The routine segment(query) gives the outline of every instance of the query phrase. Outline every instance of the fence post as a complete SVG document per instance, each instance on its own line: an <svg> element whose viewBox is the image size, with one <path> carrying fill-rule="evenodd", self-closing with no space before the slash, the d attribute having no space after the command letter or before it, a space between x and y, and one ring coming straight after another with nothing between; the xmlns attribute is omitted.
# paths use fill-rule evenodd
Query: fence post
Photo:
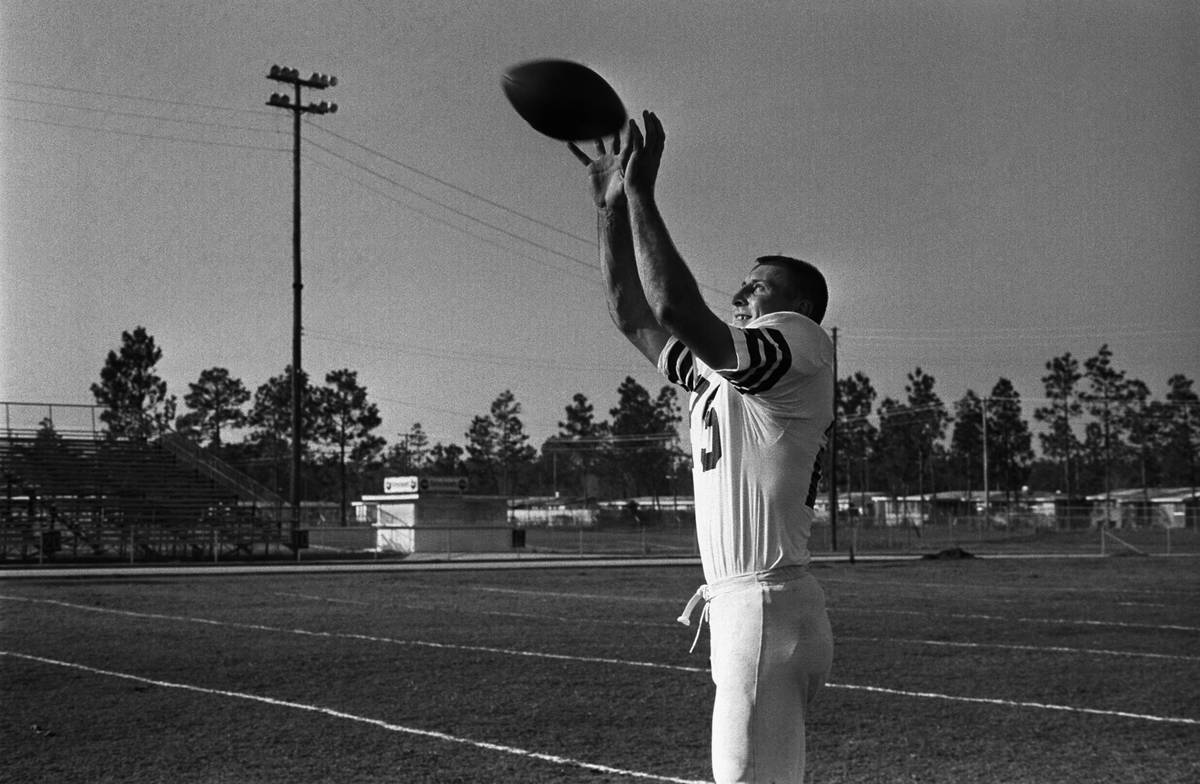
<svg viewBox="0 0 1200 784"><path fill-rule="evenodd" d="M218 533L215 525L212 530L212 540L213 560L214 564L219 563L218 542Z"/></svg>

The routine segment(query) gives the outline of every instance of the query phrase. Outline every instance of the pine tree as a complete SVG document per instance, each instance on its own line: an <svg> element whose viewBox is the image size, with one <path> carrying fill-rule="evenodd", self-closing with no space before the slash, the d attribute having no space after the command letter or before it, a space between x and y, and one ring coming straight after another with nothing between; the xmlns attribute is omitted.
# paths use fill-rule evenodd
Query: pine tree
<svg viewBox="0 0 1200 784"><path fill-rule="evenodd" d="M852 376L838 381L838 431L839 453L843 456L846 466L847 493L851 493L856 483L863 494L869 489L869 467L878 442L878 430L869 420L876 397L876 392L869 378L861 372L857 372ZM862 499L864 509L866 499Z"/></svg>
<svg viewBox="0 0 1200 784"><path fill-rule="evenodd" d="M250 400L250 394L240 379L233 378L226 368L214 367L202 371L196 382L189 384L189 393L184 396L184 402L192 412L181 416L176 427L194 429L201 439L207 439L210 446L219 449L222 444L222 429L226 427L238 428L246 424L247 416L241 407Z"/></svg>
<svg viewBox="0 0 1200 784"><path fill-rule="evenodd" d="M1077 493L1075 459L1080 445L1073 428L1073 420L1079 417L1082 411L1077 385L1082 377L1077 360L1068 352L1061 356L1052 359L1044 366L1049 373L1041 378L1049 404L1035 409L1033 418L1049 425L1049 431L1038 435L1042 450L1046 456L1059 462L1063 478L1063 488L1070 499Z"/></svg>
<svg viewBox="0 0 1200 784"><path fill-rule="evenodd" d="M1003 491L1011 501L1027 480L1033 458L1032 439L1028 424L1022 416L1021 398L1009 379L999 378L986 402L987 409L987 443L989 462L990 486Z"/></svg>
<svg viewBox="0 0 1200 784"><path fill-rule="evenodd" d="M527 443L529 437L520 418L521 408L511 390L505 390L491 404L489 416L474 416L467 434L467 466L476 488L508 495L515 493L522 477L535 460L536 450Z"/></svg>
<svg viewBox="0 0 1200 784"><path fill-rule="evenodd" d="M358 384L357 373L348 369L330 371L325 378L327 385L316 390L315 401L317 424L314 435L321 440L337 448L341 517L342 525L346 523L347 497L347 452L352 463L365 463L377 456L385 441L371 432L382 423L376 404L368 402L366 388Z"/></svg>
<svg viewBox="0 0 1200 784"><path fill-rule="evenodd" d="M175 396L167 396L167 383L154 372L162 353L144 327L139 326L132 333L123 331L120 351L110 351L101 372L101 382L91 384L91 391L98 404L106 409L99 416L108 426L108 436L147 441L169 431L175 416L177 402Z"/></svg>

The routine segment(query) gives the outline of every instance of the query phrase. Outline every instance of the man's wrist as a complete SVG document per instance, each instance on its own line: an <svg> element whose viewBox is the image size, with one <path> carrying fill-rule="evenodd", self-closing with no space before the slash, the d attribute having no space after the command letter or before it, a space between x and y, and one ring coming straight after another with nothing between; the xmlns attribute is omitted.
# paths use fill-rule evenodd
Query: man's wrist
<svg viewBox="0 0 1200 784"><path fill-rule="evenodd" d="M607 223L623 221L628 221L628 209L626 201L623 197L618 204L612 205L598 205L597 212L600 220Z"/></svg>
<svg viewBox="0 0 1200 784"><path fill-rule="evenodd" d="M644 191L631 189L626 186L626 200L631 207L644 207L653 204L655 198L653 190Z"/></svg>

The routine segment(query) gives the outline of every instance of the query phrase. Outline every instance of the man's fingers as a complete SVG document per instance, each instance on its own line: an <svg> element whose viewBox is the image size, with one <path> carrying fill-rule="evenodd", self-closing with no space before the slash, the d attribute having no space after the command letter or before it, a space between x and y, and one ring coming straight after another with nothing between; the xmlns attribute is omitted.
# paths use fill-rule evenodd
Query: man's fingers
<svg viewBox="0 0 1200 784"><path fill-rule="evenodd" d="M641 131L634 120L629 120L629 146L634 149L642 148L643 144L643 139Z"/></svg>
<svg viewBox="0 0 1200 784"><path fill-rule="evenodd" d="M643 119L646 126L646 143L648 147L654 147L656 151L662 149L665 138L665 131L660 120L654 112L648 111L643 112Z"/></svg>
<svg viewBox="0 0 1200 784"><path fill-rule="evenodd" d="M575 156L579 160L586 166L590 165L593 161L573 142L566 142L569 149Z"/></svg>
<svg viewBox="0 0 1200 784"><path fill-rule="evenodd" d="M626 168L630 157L633 151L632 145L627 145L621 151L618 158L620 169L623 172Z"/></svg>

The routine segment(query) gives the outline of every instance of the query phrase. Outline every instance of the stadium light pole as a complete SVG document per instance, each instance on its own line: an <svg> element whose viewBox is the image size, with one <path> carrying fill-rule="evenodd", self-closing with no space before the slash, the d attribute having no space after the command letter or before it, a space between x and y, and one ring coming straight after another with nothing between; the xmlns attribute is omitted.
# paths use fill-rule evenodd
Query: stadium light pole
<svg viewBox="0 0 1200 784"><path fill-rule="evenodd" d="M272 65L266 78L294 86L294 98L284 93L273 93L266 105L291 111L294 119L293 176L293 321L291 379L291 412L292 448L290 482L291 530L298 531L300 520L300 477L303 439L302 418L302 384L301 339L302 332L301 217L301 169L300 165L301 115L306 113L321 114L337 112L337 104L325 102L302 104L301 88L322 89L338 85L336 77L314 73L305 80L297 69Z"/></svg>

